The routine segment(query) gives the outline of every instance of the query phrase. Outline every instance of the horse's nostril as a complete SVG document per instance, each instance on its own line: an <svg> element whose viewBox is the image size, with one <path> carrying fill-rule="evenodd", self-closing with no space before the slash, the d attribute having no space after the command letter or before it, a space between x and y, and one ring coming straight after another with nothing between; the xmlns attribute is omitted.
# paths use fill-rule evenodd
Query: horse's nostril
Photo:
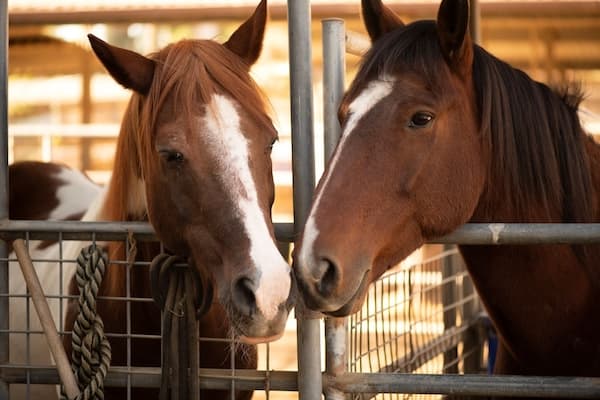
<svg viewBox="0 0 600 400"><path fill-rule="evenodd" d="M240 313L247 316L252 316L257 310L254 284L250 278L245 277L241 277L234 283L232 297L233 303Z"/></svg>
<svg viewBox="0 0 600 400"><path fill-rule="evenodd" d="M338 268L335 263L330 260L326 258L322 258L319 262L318 267L317 267L320 277L317 281L317 289L321 295L326 297L331 295L335 289L338 283L339 279L339 272Z"/></svg>

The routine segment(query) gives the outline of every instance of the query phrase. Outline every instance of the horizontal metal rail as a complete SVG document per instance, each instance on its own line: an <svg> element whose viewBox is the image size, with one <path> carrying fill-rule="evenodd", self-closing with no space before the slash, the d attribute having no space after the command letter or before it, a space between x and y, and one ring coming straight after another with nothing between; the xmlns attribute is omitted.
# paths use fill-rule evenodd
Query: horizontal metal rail
<svg viewBox="0 0 600 400"><path fill-rule="evenodd" d="M235 381L235 390L263 390L267 389L275 391L297 391L297 373L293 371L269 371L217 369L201 369L199 371L199 384L201 389L230 389L232 381ZM136 387L160 387L161 381L161 369L157 367L119 367L111 366L104 383L110 387L125 387L129 385ZM59 377L55 368L41 367L7 366L0 368L0 378L11 384L60 384Z"/></svg>
<svg viewBox="0 0 600 400"><path fill-rule="evenodd" d="M146 222L102 222L80 221L59 221L5 220L0 222L0 240L12 240L18 238L24 238L24 233L27 232L27 238L34 240L56 240L60 233L63 240L103 240L108 241L125 239L129 234L133 234L137 240L153 241L157 239L152 226ZM294 241L293 223L274 223L275 235L278 240L285 242L290 242Z"/></svg>
<svg viewBox="0 0 600 400"><path fill-rule="evenodd" d="M459 244L472 245L495 244L533 244L600 243L600 223L469 223L458 228L452 233L429 241L429 243ZM24 232L28 232L28 238L35 240L55 240L60 232L62 240L122 240L132 233L137 239L146 240L156 240L156 236L152 227L146 222L102 222L56 221L4 220L0 222L0 239L11 240L24 237ZM293 223L274 223L275 235L278 240L285 242L294 242Z"/></svg>
<svg viewBox="0 0 600 400"><path fill-rule="evenodd" d="M448 235L429 241L429 243L457 244L472 245L495 244L563 244L570 243L575 244L600 243L600 223L510 223L470 223L462 226Z"/></svg>
<svg viewBox="0 0 600 400"><path fill-rule="evenodd" d="M551 398L600 398L600 378L572 377L511 376L507 375L443 375L392 373L347 373L335 377L323 376L324 383L346 393L401 393L455 395L480 396L505 396Z"/></svg>
<svg viewBox="0 0 600 400"><path fill-rule="evenodd" d="M324 386L335 388L346 393L401 393L480 396L504 396L550 398L600 398L600 378L492 375L449 375L394 373L346 373L334 377L323 374ZM247 390L265 390L268 381L269 391L297 391L297 371L271 371L200 369L199 378L200 387L204 389L229 389L232 381L235 380L236 389ZM108 386L126 387L128 383L136 387L158 387L160 383L160 368L139 368L111 367L104 384ZM9 383L52 384L59 384L58 374L54 368L31 368L14 366L0 368L0 377Z"/></svg>

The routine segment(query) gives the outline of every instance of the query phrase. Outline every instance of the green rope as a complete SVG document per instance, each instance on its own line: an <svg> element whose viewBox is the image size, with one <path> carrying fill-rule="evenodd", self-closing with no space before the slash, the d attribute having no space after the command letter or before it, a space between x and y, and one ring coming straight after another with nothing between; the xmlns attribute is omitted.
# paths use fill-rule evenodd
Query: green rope
<svg viewBox="0 0 600 400"><path fill-rule="evenodd" d="M74 400L81 400L104 399L104 382L111 360L111 347L105 335L103 322L96 309L96 299L100 285L108 263L106 253L93 245L82 249L77 260L76 281L79 288L79 313L73 327L72 338L72 367L81 392ZM61 388L61 400L68 399Z"/></svg>

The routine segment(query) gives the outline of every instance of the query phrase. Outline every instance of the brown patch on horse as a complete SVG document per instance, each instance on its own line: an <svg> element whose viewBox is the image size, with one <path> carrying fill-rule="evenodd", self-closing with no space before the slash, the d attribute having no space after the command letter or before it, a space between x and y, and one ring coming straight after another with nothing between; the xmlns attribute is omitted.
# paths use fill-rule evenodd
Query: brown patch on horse
<svg viewBox="0 0 600 400"><path fill-rule="evenodd" d="M39 162L37 161L22 161L13 163L9 167L9 180L10 184L9 199L9 218L16 220L46 220L50 215L51 211L59 205L59 200L56 195L57 189L64 183L57 177L61 170L61 166L57 164Z"/></svg>

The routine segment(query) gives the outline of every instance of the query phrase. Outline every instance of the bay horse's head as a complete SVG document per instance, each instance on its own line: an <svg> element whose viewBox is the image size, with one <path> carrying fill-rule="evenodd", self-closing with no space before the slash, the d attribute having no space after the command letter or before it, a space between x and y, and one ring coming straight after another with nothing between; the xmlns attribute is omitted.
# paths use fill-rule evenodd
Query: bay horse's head
<svg viewBox="0 0 600 400"><path fill-rule="evenodd" d="M378 0L362 0L362 14L372 45L342 102L340 113L343 133L339 144L317 188L313 205L294 259L294 271L305 301L309 307L337 316L347 315L361 306L369 284L412 252L427 239L446 233L467 221L475 209L483 187L485 174L476 115L472 79L473 46L468 31L468 0L443 0L436 21L419 21L406 25Z"/></svg>
<svg viewBox="0 0 600 400"><path fill-rule="evenodd" d="M111 197L106 207L113 218L130 219L148 218L159 238L169 251L188 258L191 267L197 269L204 278L214 283L220 301L227 310L235 332L248 342L273 340L282 333L290 307L291 275L289 266L276 248L270 210L274 199L271 149L278 135L267 112L266 102L248 71L260 54L266 22L266 1L263 0L250 18L237 29L223 45L207 40L182 40L146 57L132 51L112 46L90 35L91 45L98 58L117 82L134 92L123 120L110 190L122 193Z"/></svg>

